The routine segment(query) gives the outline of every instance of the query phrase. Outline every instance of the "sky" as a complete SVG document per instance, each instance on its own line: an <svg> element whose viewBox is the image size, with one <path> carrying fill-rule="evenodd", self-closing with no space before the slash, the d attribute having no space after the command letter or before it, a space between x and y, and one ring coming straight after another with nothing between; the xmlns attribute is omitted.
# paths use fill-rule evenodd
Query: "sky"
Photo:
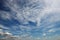
<svg viewBox="0 0 60 40"><path fill-rule="evenodd" d="M20 40L41 40L39 39L44 40L58 40L60 36L60 7L59 3L60 5L60 0L5 0L7 1L3 0L0 0L0 28L2 28L2 30L0 30L0 34L2 32L7 32L13 34L11 35L20 36L18 37L22 39Z"/></svg>

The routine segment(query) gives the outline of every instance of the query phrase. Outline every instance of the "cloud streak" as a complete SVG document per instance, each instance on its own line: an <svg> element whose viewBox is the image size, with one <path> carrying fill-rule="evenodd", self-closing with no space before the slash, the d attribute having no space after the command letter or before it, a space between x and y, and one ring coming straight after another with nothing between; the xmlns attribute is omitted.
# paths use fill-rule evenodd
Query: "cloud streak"
<svg viewBox="0 0 60 40"><path fill-rule="evenodd" d="M49 1L49 0L36 0L36 1L35 0L26 0L24 1L24 0L12 0L12 1L9 1L7 0L5 1L6 6L8 6L10 8L11 11L6 12L6 11L2 11L0 12L0 27L2 25L4 26L2 28L5 28L5 26L8 27L9 31L14 34L14 33L18 35L18 34L23 35L23 37L27 35L27 36L31 36L34 35L33 37L34 37L35 35L37 35L41 33L42 35L45 35L45 34L48 35L50 32L51 34L57 31L59 31L59 29L58 28L54 29L56 24L56 22L59 22L60 21L60 18L59 18L60 17L60 6L59 6L60 1L59 0L51 0ZM31 38L29 37L29 39L33 40L31 38L33 38L31 37ZM39 40L39 38L37 38L36 40ZM26 40L29 40L27 39L28 37L26 38ZM25 40L22 38L22 40ZM35 32L34 34L33 32ZM44 33L46 33L44 34ZM25 35L25 34L27 34ZM2 21L3 20L3 21ZM15 32L16 32L16 33ZM57 34L58 34L58 33ZM23 35L24 34L24 35Z"/></svg>

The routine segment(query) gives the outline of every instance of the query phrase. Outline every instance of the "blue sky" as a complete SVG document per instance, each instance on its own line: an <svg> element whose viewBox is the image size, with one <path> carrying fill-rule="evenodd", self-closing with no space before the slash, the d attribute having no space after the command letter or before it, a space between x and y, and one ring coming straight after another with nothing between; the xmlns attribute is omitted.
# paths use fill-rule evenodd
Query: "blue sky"
<svg viewBox="0 0 60 40"><path fill-rule="evenodd" d="M32 0L24 0L26 1L22 0L11 0L13 1L5 0L7 1L2 0L4 1L0 2L0 27L3 28L3 31L8 32L14 35L22 37L22 38L22 40L25 40L23 38L26 37L27 37L27 40L30 38L34 38L30 40L32 40L36 37L37 39L38 37L38 39L42 37L43 40L44 40L43 37L45 37L45 36L49 38L50 36L52 39L55 35L57 38L60 36L60 4L59 6L60 2L59 0L34 0L36 1ZM47 39L49 40L51 39Z"/></svg>

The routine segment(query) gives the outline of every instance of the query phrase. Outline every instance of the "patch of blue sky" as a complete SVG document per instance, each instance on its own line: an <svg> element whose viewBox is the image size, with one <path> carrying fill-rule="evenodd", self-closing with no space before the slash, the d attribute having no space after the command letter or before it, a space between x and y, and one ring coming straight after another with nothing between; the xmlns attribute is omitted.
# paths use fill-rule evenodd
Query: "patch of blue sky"
<svg viewBox="0 0 60 40"><path fill-rule="evenodd" d="M20 24L17 20L14 19L10 20L5 20L1 18L0 19L0 24L1 24L8 27L11 26L15 25Z"/></svg>
<svg viewBox="0 0 60 40"><path fill-rule="evenodd" d="M60 28L60 21L56 21L58 22L55 22L55 28Z"/></svg>
<svg viewBox="0 0 60 40"><path fill-rule="evenodd" d="M6 12L11 11L9 7L6 6L3 0L1 0L0 5L0 10L4 11L8 11Z"/></svg>

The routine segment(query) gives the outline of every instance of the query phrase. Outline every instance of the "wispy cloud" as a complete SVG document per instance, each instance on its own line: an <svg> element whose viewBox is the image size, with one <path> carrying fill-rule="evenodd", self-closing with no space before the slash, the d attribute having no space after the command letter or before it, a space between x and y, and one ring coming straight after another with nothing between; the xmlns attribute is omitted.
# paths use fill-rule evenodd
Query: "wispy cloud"
<svg viewBox="0 0 60 40"><path fill-rule="evenodd" d="M59 4L60 4L60 1L59 0L37 0L35 1L35 0L26 0L26 1L23 0L14 0L9 2L9 3L7 1L6 4L11 10L10 12L1 11L0 13L1 16L0 16L1 18L0 19L2 18L2 20L6 20L3 22L3 24L0 23L1 25L0 25L2 28L6 28L5 26L3 26L5 23L4 23L8 18L9 22L6 22L6 25L9 25L8 23L10 23L10 26L9 27L10 27L10 29L9 28L7 28L8 29L13 33L15 33L16 32L17 35L19 33L22 35L22 37L27 36L25 40L31 39L32 40L31 38L33 37L29 37L33 35L32 31L36 32L34 34L37 35L35 34L37 32L37 33L41 33L42 30L42 35L47 35L47 33L49 34L50 33L60 30L57 28L57 29L54 29L55 26L55 22L60 21L60 18L59 18L60 17L60 7ZM21 4L19 4L17 2L21 2ZM39 40L40 38L38 38L36 40ZM21 5L21 4L24 4L24 5ZM22 38L22 40L24 40L24 39ZM22 6L21 8L20 6ZM27 2L27 1L29 1ZM10 3L10 2L12 2ZM24 3L24 2L26 2ZM35 24L33 25L33 24ZM18 31L18 30L20 30ZM18 5L17 4L18 4ZM1 21L0 21L1 22ZM17 31L17 32L16 31ZM47 32L47 33L46 33Z"/></svg>

